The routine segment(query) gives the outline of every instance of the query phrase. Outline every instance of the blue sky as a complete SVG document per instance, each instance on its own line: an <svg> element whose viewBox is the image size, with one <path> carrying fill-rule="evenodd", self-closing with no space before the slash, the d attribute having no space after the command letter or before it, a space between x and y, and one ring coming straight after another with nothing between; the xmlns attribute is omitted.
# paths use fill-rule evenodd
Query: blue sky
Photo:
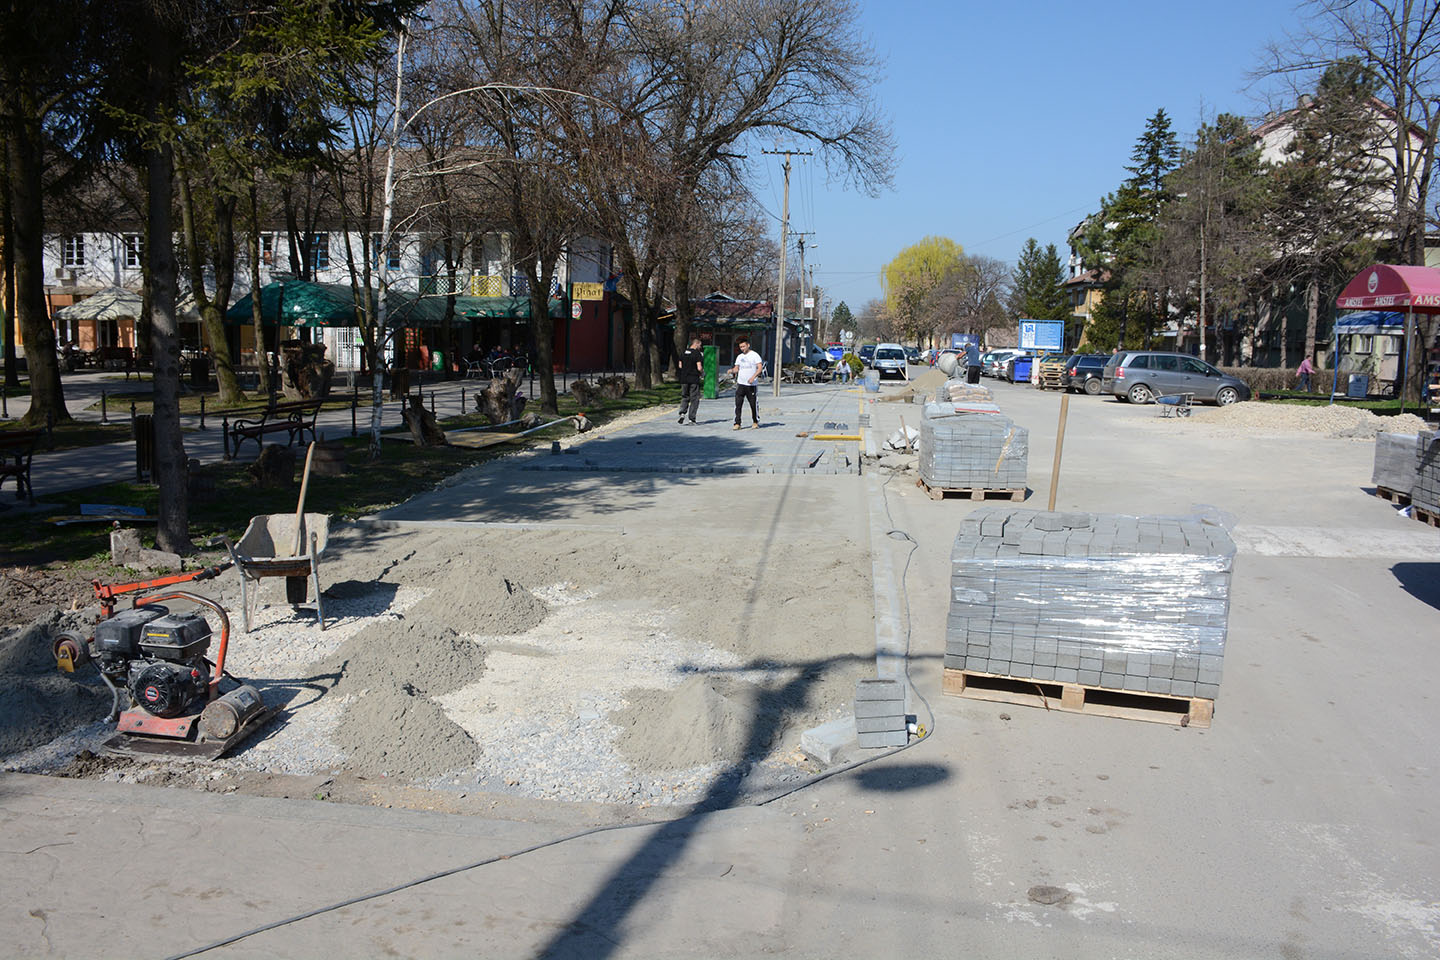
<svg viewBox="0 0 1440 960"><path fill-rule="evenodd" d="M868 0L861 24L887 67L877 96L893 123L899 161L893 189L874 199L826 186L824 171L796 160L791 199L792 229L816 231L808 261L818 264L816 282L855 310L880 293L879 268L902 248L930 234L947 235L966 249L1013 263L1027 236L1064 248L1067 231L1120 182L1134 142L1158 107L1165 108L1184 142L1202 117L1225 111L1253 117L1264 110L1257 93L1244 89L1267 41L1280 39L1295 20L1290 0L1221 0L1192 4L1090 0L1086 3L886 3ZM779 158L771 158L756 191L763 205L779 218L782 181Z"/></svg>

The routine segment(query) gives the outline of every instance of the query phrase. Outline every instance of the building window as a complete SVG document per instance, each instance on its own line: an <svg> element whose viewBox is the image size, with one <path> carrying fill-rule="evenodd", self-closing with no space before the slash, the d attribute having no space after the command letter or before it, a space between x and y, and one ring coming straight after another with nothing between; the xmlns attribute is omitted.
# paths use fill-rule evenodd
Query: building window
<svg viewBox="0 0 1440 960"><path fill-rule="evenodd" d="M274 265L274 250L275 234L264 233L259 236L260 248L260 259L263 264L270 265Z"/></svg>
<svg viewBox="0 0 1440 960"><path fill-rule="evenodd" d="M330 266L329 249L329 233L317 233L310 236L310 266L312 271L326 269Z"/></svg>
<svg viewBox="0 0 1440 960"><path fill-rule="evenodd" d="M143 245L143 238L137 234L125 234L123 238L125 267L134 269L142 267Z"/></svg>
<svg viewBox="0 0 1440 960"><path fill-rule="evenodd" d="M388 249L386 268L390 270L398 270L401 265L400 247L398 237L392 236ZM377 264L379 263L379 254L382 244L382 238L381 234L376 233L371 235L371 250Z"/></svg>
<svg viewBox="0 0 1440 960"><path fill-rule="evenodd" d="M69 235L63 239L63 256L62 263L64 267L83 267L85 263L85 247L83 235Z"/></svg>

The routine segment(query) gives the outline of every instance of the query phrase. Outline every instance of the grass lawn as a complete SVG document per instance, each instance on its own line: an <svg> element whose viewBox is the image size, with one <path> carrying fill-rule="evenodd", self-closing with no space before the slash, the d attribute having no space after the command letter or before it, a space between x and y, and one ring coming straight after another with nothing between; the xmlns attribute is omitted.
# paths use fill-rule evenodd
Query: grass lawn
<svg viewBox="0 0 1440 960"><path fill-rule="evenodd" d="M107 424L84 421L65 421L56 425L53 431L53 440L42 437L36 447L36 451L60 450L130 440L131 432L128 417L120 422ZM15 431L26 429L19 421L0 421L0 431Z"/></svg>
<svg viewBox="0 0 1440 960"><path fill-rule="evenodd" d="M240 403L229 406L220 406L218 391L204 394L183 394L178 398L181 415L199 415L203 396L207 418L240 411L259 411L267 405L267 398L262 394L248 395ZM109 393L106 401L109 415L128 418L132 401L137 415L147 415L153 412L152 394L149 390L141 391L114 391ZM350 409L351 394L339 394L332 392L331 397L322 404L322 410ZM358 399L358 406L368 408L370 404L370 391L362 391ZM86 409L99 411L101 403L97 400ZM289 401L281 397L277 402L284 403Z"/></svg>
<svg viewBox="0 0 1440 960"><path fill-rule="evenodd" d="M1378 415L1398 415L1401 411L1401 402L1399 398L1351 399L1335 397L1336 405L1366 409ZM1329 396L1292 392L1268 396L1263 402L1313 406L1325 406L1331 403ZM1405 404L1405 411L1410 412L1416 411L1416 404L1411 402Z"/></svg>
<svg viewBox="0 0 1440 960"><path fill-rule="evenodd" d="M552 439L575 435L573 425L564 424L500 446L483 449L417 447L407 443L384 443L379 460L368 461L368 436L342 440L349 472L339 477L311 476L305 509L328 514L337 520L365 515L404 501L431 488L454 473L530 446L548 445ZM58 565L104 578L114 573L109 556L108 522L59 526L47 521L54 516L78 516L83 502L142 507L152 517L160 506L157 486L123 481L44 497L55 509L5 517L0 524L0 565ZM196 544L223 534L237 540L253 515L294 511L304 451L297 447L296 485L290 489L258 490L253 485L245 463L214 463L202 468L204 477L213 481L213 492L191 503L190 534ZM665 384L652 390L634 391L623 400L585 411L597 425L625 412L663 404L678 405L679 385ZM444 420L445 427L454 428L486 422L478 414ZM561 415L576 413L574 399L567 396L560 399ZM153 547L153 525L140 524L142 542Z"/></svg>

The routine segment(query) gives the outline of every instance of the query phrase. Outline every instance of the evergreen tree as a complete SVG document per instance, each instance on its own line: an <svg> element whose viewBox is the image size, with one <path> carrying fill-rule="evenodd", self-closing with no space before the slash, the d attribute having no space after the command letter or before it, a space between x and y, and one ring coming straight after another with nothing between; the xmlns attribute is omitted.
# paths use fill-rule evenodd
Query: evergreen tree
<svg viewBox="0 0 1440 960"><path fill-rule="evenodd" d="M1013 275L1009 304L1012 319L1026 319L1070 321L1071 311L1067 294L1064 289L1065 271L1056 246L1050 243L1043 250L1032 236L1023 246Z"/></svg>

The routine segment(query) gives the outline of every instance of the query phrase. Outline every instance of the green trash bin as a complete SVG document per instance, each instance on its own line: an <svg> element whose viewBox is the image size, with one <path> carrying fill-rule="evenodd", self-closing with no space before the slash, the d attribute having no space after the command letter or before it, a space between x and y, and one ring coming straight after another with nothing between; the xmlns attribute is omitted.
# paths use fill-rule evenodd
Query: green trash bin
<svg viewBox="0 0 1440 960"><path fill-rule="evenodd" d="M444 352L439 350L432 351L432 371L439 372L445 370L445 361Z"/></svg>
<svg viewBox="0 0 1440 960"><path fill-rule="evenodd" d="M703 379L702 396L706 399L716 399L718 395L718 357L717 348L713 345L704 345L702 349L703 355Z"/></svg>

